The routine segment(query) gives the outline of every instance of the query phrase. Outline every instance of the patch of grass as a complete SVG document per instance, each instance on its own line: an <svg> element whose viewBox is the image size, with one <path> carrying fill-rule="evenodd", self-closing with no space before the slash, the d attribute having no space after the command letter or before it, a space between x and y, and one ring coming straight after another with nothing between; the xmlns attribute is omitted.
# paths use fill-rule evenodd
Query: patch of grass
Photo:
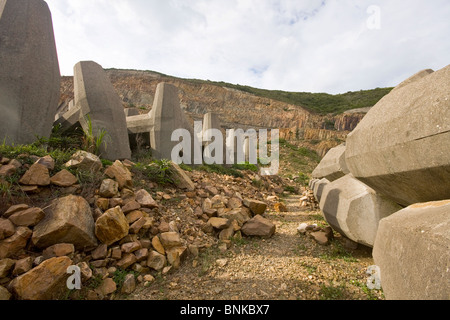
<svg viewBox="0 0 450 320"><path fill-rule="evenodd" d="M217 259L219 255L219 250L215 247L211 247L201 251L199 255L199 263L201 267L199 274L200 277L206 275L208 271L213 265Z"/></svg>
<svg viewBox="0 0 450 320"><path fill-rule="evenodd" d="M346 287L342 284L336 287L337 286L328 286L323 284L321 287L320 292L320 299L323 300L343 300L345 295L345 291Z"/></svg>
<svg viewBox="0 0 450 320"><path fill-rule="evenodd" d="M224 175L228 175L230 176L243 178L244 176L239 170L221 165L214 164L212 165L207 165L206 164L199 166L195 167L195 170L207 172L211 173L215 173Z"/></svg>
<svg viewBox="0 0 450 320"><path fill-rule="evenodd" d="M139 273L134 271L124 270L119 268L114 272L113 276L113 280L116 284L117 285L117 289L119 292L122 287L126 277L129 274L133 274L136 279L139 275Z"/></svg>
<svg viewBox="0 0 450 320"><path fill-rule="evenodd" d="M231 167L238 170L244 171L248 170L254 172L259 172L259 169L257 165L251 164L247 162L246 163L240 164L235 164Z"/></svg>
<svg viewBox="0 0 450 320"><path fill-rule="evenodd" d="M343 260L350 263L354 262L358 262L358 260L357 259L353 257L352 253L348 252L339 241L335 240L331 241L331 246L328 252L318 256L322 259L329 261L339 259Z"/></svg>
<svg viewBox="0 0 450 320"><path fill-rule="evenodd" d="M153 160L149 165L145 165L141 163L137 163L135 167L133 167L132 172L138 172L143 175L148 179L153 182L155 182L161 185L173 184L174 182L172 176L171 162L168 160Z"/></svg>

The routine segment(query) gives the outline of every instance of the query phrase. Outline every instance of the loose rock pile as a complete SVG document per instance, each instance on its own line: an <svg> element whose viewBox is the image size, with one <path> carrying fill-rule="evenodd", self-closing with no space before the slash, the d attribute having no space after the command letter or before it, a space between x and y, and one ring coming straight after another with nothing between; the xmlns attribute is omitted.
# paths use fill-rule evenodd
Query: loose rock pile
<svg viewBox="0 0 450 320"><path fill-rule="evenodd" d="M56 189L60 196L38 207L23 203L10 206L0 214L0 298L5 299L54 299L60 297L62 292L66 291L67 269L72 265L81 269L82 286L97 280L100 284L86 293L86 299L107 299L113 294L130 294L138 283L152 282L157 274L165 275L179 268L189 254L196 258L202 249L217 245L222 250L227 250L234 240L246 236L271 237L275 232L275 225L263 217L269 206L273 210L280 205L276 192L284 189L269 177L260 177L266 187L264 192L248 183L255 178L253 173L245 173L245 179L198 172L185 172L174 164L172 171L177 173L177 184L184 188L172 187L161 189L154 183L136 180L132 173L134 164L129 161L117 161L105 169L97 156L84 152L77 152L66 165L67 169L54 172L55 165L52 157L35 158L35 164L23 165L16 159L0 159L3 164L0 168L3 177L20 169L28 168L19 181L21 188L31 196L38 197L51 187ZM80 195L82 188L73 170L84 170L102 177L91 194ZM115 274L122 271L128 273L120 284L114 281ZM140 275L135 277L132 272Z"/></svg>

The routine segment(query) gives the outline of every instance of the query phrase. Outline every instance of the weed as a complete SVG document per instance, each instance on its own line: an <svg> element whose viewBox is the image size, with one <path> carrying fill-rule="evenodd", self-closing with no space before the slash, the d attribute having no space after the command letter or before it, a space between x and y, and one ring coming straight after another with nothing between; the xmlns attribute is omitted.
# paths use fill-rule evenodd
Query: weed
<svg viewBox="0 0 450 320"><path fill-rule="evenodd" d="M116 284L119 291L122 287L126 277L128 274L132 274L136 277L135 278L139 276L139 273L134 271L127 271L119 268L119 269L116 270L113 275L113 280Z"/></svg>
<svg viewBox="0 0 450 320"><path fill-rule="evenodd" d="M336 287L334 286L327 286L323 284L321 287L320 292L320 299L323 300L343 300L344 298L345 289L346 289L344 284L342 284Z"/></svg>
<svg viewBox="0 0 450 320"><path fill-rule="evenodd" d="M83 129L84 134L83 139L83 150L92 153L96 155L100 155L100 150L103 144L104 150L108 147L105 139L108 134L105 129L99 129L97 133L92 132L94 131L92 121L89 114L84 119L87 125L87 129Z"/></svg>

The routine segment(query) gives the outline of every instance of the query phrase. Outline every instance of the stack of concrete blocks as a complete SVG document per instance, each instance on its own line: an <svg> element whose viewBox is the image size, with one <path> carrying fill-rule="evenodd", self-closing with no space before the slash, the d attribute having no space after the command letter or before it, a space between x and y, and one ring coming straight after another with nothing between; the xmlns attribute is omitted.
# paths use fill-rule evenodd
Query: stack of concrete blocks
<svg viewBox="0 0 450 320"><path fill-rule="evenodd" d="M313 189L314 196L319 204L322 198L323 192L326 186L330 184L330 182L328 179L324 178L320 180L319 180L314 184Z"/></svg>
<svg viewBox="0 0 450 320"><path fill-rule="evenodd" d="M133 150L145 147L150 147L150 133L152 129L152 121L151 117L149 113L148 114L129 116L126 119L128 132L130 144L130 146Z"/></svg>
<svg viewBox="0 0 450 320"><path fill-rule="evenodd" d="M84 130L88 130L90 120L92 127L92 132L96 137L100 136L102 131L106 132L100 151L102 157L112 161L120 159L127 159L131 158L131 153L125 115L122 103L111 82L103 68L98 64L92 61L83 61L76 64L74 68L74 92L76 108L80 108L80 116L79 120Z"/></svg>
<svg viewBox="0 0 450 320"><path fill-rule="evenodd" d="M323 190L320 206L328 222L338 231L353 240L373 248L375 263L380 267L382 286L387 299L449 299L450 200L450 65L438 71L425 70L404 81L374 107L348 137L345 152L345 163L350 174L331 182ZM315 170L314 178L335 177L343 174L336 165L331 173L324 169L329 168L331 155ZM311 185L318 189L318 180L312 180ZM336 152L334 164L341 162Z"/></svg>
<svg viewBox="0 0 450 320"><path fill-rule="evenodd" d="M1 0L0 5L0 108L1 112L0 123L0 141L9 144L29 144L35 142L37 136L46 137L50 136L55 113L58 106L60 83L61 79L54 36L51 13L45 1L39 0Z"/></svg>
<svg viewBox="0 0 450 320"><path fill-rule="evenodd" d="M172 159L172 149L181 142L177 141L172 141L172 135L175 130L182 129L189 131L191 138L191 144L192 148L191 153L193 155L194 139L196 139L193 128L190 124L184 112L181 108L178 93L178 89L174 86L167 83L160 83L157 87L154 103L150 115L151 120L150 129L150 138L153 158L158 159Z"/></svg>
<svg viewBox="0 0 450 320"><path fill-rule="evenodd" d="M347 167L345 159L345 154L346 148L345 143L330 150L325 156L322 160L317 168L313 171L312 176L314 178L325 178L331 182L336 180L350 173Z"/></svg>

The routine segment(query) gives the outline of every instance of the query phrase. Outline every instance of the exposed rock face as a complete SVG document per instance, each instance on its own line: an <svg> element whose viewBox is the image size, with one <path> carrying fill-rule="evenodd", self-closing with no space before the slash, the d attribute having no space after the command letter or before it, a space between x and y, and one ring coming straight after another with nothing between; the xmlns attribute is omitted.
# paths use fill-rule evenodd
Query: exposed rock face
<svg viewBox="0 0 450 320"><path fill-rule="evenodd" d="M41 0L30 1L24 0L5 0L0 2L0 39L2 39L0 49L0 108L2 112L0 119L0 140L6 139L6 143L25 144L33 143L36 139L36 135L50 137L54 117L58 104L61 80L53 30L51 14L47 4Z"/></svg>
<svg viewBox="0 0 450 320"><path fill-rule="evenodd" d="M364 117L365 117L366 113L344 113L344 114L336 116L335 119L335 129L338 131L345 131L350 132L354 130Z"/></svg>
<svg viewBox="0 0 450 320"><path fill-rule="evenodd" d="M324 214L327 221L333 228L350 239L354 241L370 247L373 247L377 233L379 221L384 218L402 209L395 203L378 194L372 189L361 182L355 179L350 175L346 176L328 184L324 187L320 203L320 207Z"/></svg>
<svg viewBox="0 0 450 320"><path fill-rule="evenodd" d="M449 272L450 250L449 246L450 240L450 201L424 203L413 205L396 213L389 217L381 220L373 252L376 265L380 266L381 274L381 283L387 299L392 300L449 300Z"/></svg>
<svg viewBox="0 0 450 320"><path fill-rule="evenodd" d="M346 162L352 174L357 178L376 190L405 206L415 203L450 199L450 152L450 97L448 88L450 87L450 65L440 70L392 91L389 95L385 96L367 115L354 131L350 134L347 141Z"/></svg>
<svg viewBox="0 0 450 320"><path fill-rule="evenodd" d="M50 207L45 210L46 216L34 229L32 241L35 246L39 248L46 248L55 244L62 243L74 244L77 249L82 249L96 246L97 241L94 234L94 222L89 204L84 198L72 195L66 197L57 199L53 201Z"/></svg>
<svg viewBox="0 0 450 320"><path fill-rule="evenodd" d="M107 145L102 144L100 150L102 157L113 161L119 159L130 159L131 153L126 122L126 118L121 101L114 89L108 77L101 66L94 62L90 61L83 61L75 65L74 70L74 87L75 105L81 107L80 122L84 129L87 130L88 126L85 116L89 115L92 125L92 132L97 138L103 129L108 134L103 138Z"/></svg>

